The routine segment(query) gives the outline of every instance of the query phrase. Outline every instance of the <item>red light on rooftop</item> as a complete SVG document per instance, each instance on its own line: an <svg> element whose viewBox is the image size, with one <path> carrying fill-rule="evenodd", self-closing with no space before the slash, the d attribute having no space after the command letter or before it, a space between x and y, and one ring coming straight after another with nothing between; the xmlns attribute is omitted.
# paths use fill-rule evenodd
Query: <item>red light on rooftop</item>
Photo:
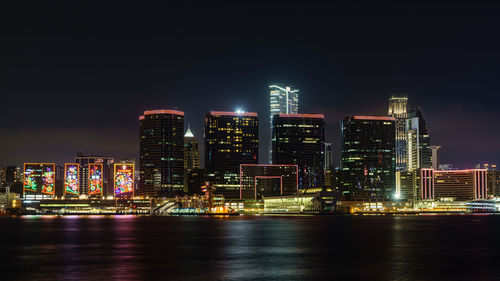
<svg viewBox="0 0 500 281"><path fill-rule="evenodd" d="M283 117L300 118L315 118L324 119L324 115L322 114L279 114L279 117Z"/></svg>
<svg viewBox="0 0 500 281"><path fill-rule="evenodd" d="M184 112L176 110L147 110L149 111L144 111L144 115L162 114L168 114L179 115L184 116Z"/></svg>
<svg viewBox="0 0 500 281"><path fill-rule="evenodd" d="M215 116L241 116L252 117L256 117L259 115L255 112L244 112L238 113L238 112L220 111L210 111L210 115Z"/></svg>
<svg viewBox="0 0 500 281"><path fill-rule="evenodd" d="M360 120L376 120L391 121L395 121L395 118L386 116L353 116L353 119Z"/></svg>

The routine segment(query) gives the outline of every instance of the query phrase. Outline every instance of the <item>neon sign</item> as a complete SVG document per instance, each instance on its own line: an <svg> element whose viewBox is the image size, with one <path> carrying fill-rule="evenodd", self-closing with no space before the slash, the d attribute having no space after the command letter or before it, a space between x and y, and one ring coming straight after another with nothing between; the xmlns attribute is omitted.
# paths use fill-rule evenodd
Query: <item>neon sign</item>
<svg viewBox="0 0 500 281"><path fill-rule="evenodd" d="M54 189L55 181L55 169L54 164L42 164L42 188L41 192L45 194L49 194L54 195L55 193L55 187Z"/></svg>
<svg viewBox="0 0 500 281"><path fill-rule="evenodd" d="M127 193L132 193L133 195L134 189L134 164L114 164L114 175L115 183L114 187L115 191L115 195L119 195Z"/></svg>
<svg viewBox="0 0 500 281"><path fill-rule="evenodd" d="M78 195L79 187L79 164L73 163L66 163L65 166L65 194L67 193L74 194Z"/></svg>
<svg viewBox="0 0 500 281"><path fill-rule="evenodd" d="M103 166L102 164L89 164L89 195L102 194L103 188L103 180L102 176Z"/></svg>
<svg viewBox="0 0 500 281"><path fill-rule="evenodd" d="M24 183L23 185L25 190L36 191L37 191L37 186L38 186L35 178L36 176L36 169L32 168L27 168L25 163L24 174Z"/></svg>

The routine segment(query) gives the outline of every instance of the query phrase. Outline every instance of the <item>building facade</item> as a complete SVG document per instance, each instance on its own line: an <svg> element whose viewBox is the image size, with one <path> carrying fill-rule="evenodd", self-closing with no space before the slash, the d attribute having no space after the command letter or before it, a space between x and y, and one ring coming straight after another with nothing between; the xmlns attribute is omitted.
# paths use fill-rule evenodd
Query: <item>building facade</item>
<svg viewBox="0 0 500 281"><path fill-rule="evenodd" d="M333 168L332 160L333 154L332 155L333 150L332 143L325 143L324 155L325 155L324 165L325 173Z"/></svg>
<svg viewBox="0 0 500 281"><path fill-rule="evenodd" d="M239 198L239 180L240 164L258 164L258 149L259 145L258 128L258 117L256 112L238 112L212 111L206 114L205 123L205 167L207 175L207 180L216 187L216 193L222 194L227 198Z"/></svg>
<svg viewBox="0 0 500 281"><path fill-rule="evenodd" d="M139 194L150 196L172 196L184 193L184 112L176 110L152 110L150 111L145 111L143 116L139 116L140 128L140 171Z"/></svg>
<svg viewBox="0 0 500 281"><path fill-rule="evenodd" d="M272 165L272 145L273 141L272 137L273 127L273 116L283 113L286 114L297 114L299 109L298 98L299 90L291 86L286 86L270 85L270 133L271 139L269 143L269 160Z"/></svg>
<svg viewBox="0 0 500 281"><path fill-rule="evenodd" d="M281 165L285 164L290 165L298 165L299 171L299 189L305 188L320 187L324 186L325 160L325 130L324 115L320 114L278 114L273 117L273 138L272 161L275 164Z"/></svg>
<svg viewBox="0 0 500 281"><path fill-rule="evenodd" d="M423 115L420 109L417 109L411 112L409 117L406 121L407 143L407 147L406 151L407 155L406 168L407 171L413 171L420 168L432 168L432 151L430 145L430 135Z"/></svg>
<svg viewBox="0 0 500 281"><path fill-rule="evenodd" d="M418 188L417 191L417 195L420 200L435 199L448 199L456 201L465 201L487 199L488 195L487 187L488 185L487 171L483 169L455 170L444 170L420 169L417 181Z"/></svg>
<svg viewBox="0 0 500 281"><path fill-rule="evenodd" d="M392 199L395 193L395 172L396 168L395 157L395 119L392 117L370 116L353 116L342 119L341 128L341 169L342 179L341 190L345 197L349 200L383 201Z"/></svg>
<svg viewBox="0 0 500 281"><path fill-rule="evenodd" d="M200 168L200 160L199 145L198 141L193 134L189 128L188 129L184 136L184 169L191 169Z"/></svg>
<svg viewBox="0 0 500 281"><path fill-rule="evenodd" d="M79 152L75 158L75 162L79 165L80 190L80 194L90 195L95 196L113 196L113 189L112 178L114 158L105 156L93 155L86 155ZM101 181L102 179L102 194L98 194L90 190L92 178L91 172L89 168L93 168L95 166L92 164L102 164ZM96 169L92 169L92 172L94 172L94 177L96 176L94 170Z"/></svg>
<svg viewBox="0 0 500 281"><path fill-rule="evenodd" d="M23 197L26 199L42 199L51 198L55 197L55 163L24 163L23 190Z"/></svg>
<svg viewBox="0 0 500 281"><path fill-rule="evenodd" d="M487 171L488 181L488 195L491 196L496 197L500 197L500 170L489 170Z"/></svg>
<svg viewBox="0 0 500 281"><path fill-rule="evenodd" d="M240 167L240 199L261 199L264 197L290 195L294 195L298 193L298 165L286 165L242 164Z"/></svg>
<svg viewBox="0 0 500 281"><path fill-rule="evenodd" d="M394 96L389 99L389 106L388 115L395 119L395 149L396 171L403 170L403 171L407 169L407 157L408 159L407 150L407 138L406 123L408 116L408 97L400 97Z"/></svg>

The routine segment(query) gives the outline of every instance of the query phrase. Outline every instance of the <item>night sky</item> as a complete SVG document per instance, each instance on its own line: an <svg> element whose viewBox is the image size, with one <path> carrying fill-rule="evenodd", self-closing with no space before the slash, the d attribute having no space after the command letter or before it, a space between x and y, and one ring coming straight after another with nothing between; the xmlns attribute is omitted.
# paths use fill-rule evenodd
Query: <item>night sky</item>
<svg viewBox="0 0 500 281"><path fill-rule="evenodd" d="M239 107L247 111L258 111L261 124L261 163L266 161L269 115L268 84L285 82L300 89L300 112L325 113L327 123L327 141L333 142L338 160L340 135L339 120L350 114L387 115L387 100L394 91L407 93L411 105L420 106L430 128L432 145L442 145L441 163L455 163L459 168L471 168L477 163L500 163L500 68L499 5L476 1L439 4L436 0L422 3L343 1L339 4L310 1L299 2L207 1L201 3L186 1L176 4L147 4L143 1L110 3L77 1L11 1L0 8L0 166L37 161L62 163L72 162L77 152L123 157L138 157L138 116L148 109L175 108L183 110L195 136L202 138L204 115L210 110L234 110Z"/></svg>

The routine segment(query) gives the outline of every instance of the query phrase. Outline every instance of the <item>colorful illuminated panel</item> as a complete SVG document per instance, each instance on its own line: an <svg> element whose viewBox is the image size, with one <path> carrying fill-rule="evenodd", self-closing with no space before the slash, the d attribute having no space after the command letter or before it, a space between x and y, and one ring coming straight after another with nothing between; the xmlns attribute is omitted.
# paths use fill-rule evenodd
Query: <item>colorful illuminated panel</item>
<svg viewBox="0 0 500 281"><path fill-rule="evenodd" d="M26 190L36 192L39 186L39 182L38 180L41 176L42 171L40 165L41 164L35 164L25 163L24 166L24 181L23 187L26 192Z"/></svg>
<svg viewBox="0 0 500 281"><path fill-rule="evenodd" d="M115 183L114 187L115 191L115 195L119 195L123 194L132 193L133 195L134 187L134 164L114 164L114 175Z"/></svg>
<svg viewBox="0 0 500 281"><path fill-rule="evenodd" d="M66 194L68 193L78 195L79 191L79 164L75 163L66 163L65 166L65 189L64 193Z"/></svg>
<svg viewBox="0 0 500 281"><path fill-rule="evenodd" d="M102 178L103 165L101 164L89 164L89 195L91 195L102 194L103 188L103 176Z"/></svg>
<svg viewBox="0 0 500 281"><path fill-rule="evenodd" d="M45 194L55 195L55 164L42 164L42 187L41 191L44 195Z"/></svg>

